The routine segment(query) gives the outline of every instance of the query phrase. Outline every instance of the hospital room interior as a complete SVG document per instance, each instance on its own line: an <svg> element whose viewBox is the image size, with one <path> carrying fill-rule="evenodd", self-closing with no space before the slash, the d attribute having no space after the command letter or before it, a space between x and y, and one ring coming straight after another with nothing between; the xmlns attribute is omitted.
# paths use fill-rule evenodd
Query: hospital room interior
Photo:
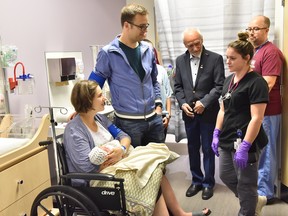
<svg viewBox="0 0 288 216"><path fill-rule="evenodd" d="M184 29L190 27L199 28L203 36L205 48L222 55L225 62L225 52L228 44L237 38L237 33L246 29L251 18L257 15L264 15L270 18L269 40L279 48L287 59L288 55L288 9L286 0L216 0L212 1L182 0L61 0L30 0L20 1L0 0L0 141L0 216L29 215L35 198L44 190L59 183L59 156L57 152L56 140L64 131L69 119L76 112L70 101L71 92L75 84L81 80L86 80L95 67L98 52L121 32L120 13L124 6L131 3L143 5L148 11L149 24L147 37L156 48L160 62L167 71L173 89L173 72L177 57L186 51L181 36ZM239 210L239 200L219 178L219 158L215 157L215 184L213 197L207 200L201 199L201 192L191 198L184 195L191 182L192 178L189 166L189 159L187 147L187 139L181 110L173 93L171 99L171 117L165 142L169 150L179 154L178 158L166 166L165 175L169 181L182 208L186 211L196 212L207 206L215 216L230 216L237 215ZM274 185L275 191L275 199L272 204L264 205L261 216L288 216L288 83L287 68L285 68L282 78L281 92L282 110L279 143L277 151L277 178ZM107 99L104 110L100 112L113 121L114 113L109 87L106 81L101 92ZM55 200L46 200L53 215L61 215L55 206ZM225 77L230 74L224 61ZM43 141L51 145L38 145ZM43 212L37 215L48 215Z"/></svg>

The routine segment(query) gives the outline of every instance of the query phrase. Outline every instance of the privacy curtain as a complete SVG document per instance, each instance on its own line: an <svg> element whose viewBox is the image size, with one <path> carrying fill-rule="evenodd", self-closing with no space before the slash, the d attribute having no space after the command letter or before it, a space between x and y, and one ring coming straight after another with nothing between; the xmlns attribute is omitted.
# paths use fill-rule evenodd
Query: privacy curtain
<svg viewBox="0 0 288 216"><path fill-rule="evenodd" d="M228 43L237 38L237 33L242 30L245 30L251 18L257 15L264 15L269 17L271 22L269 39L273 42L274 28L275 0L200 0L155 0L155 13L157 30L159 39L158 48L161 53L164 65L170 64L174 65L176 58L186 50L182 42L182 33L185 28L190 27L199 28L204 38L204 44L207 49L214 51L224 56Z"/></svg>
<svg viewBox="0 0 288 216"><path fill-rule="evenodd" d="M175 65L175 61L177 57L186 51L182 41L182 33L186 27L190 27L199 28L204 38L204 42L205 48L223 55L224 59L227 46L233 40L237 39L237 33L246 29L251 18L257 15L264 15L269 17L271 22L269 40L274 41L275 11L275 0L186 0L154 0L155 10L156 26L158 34L158 40L157 47L161 54L164 66L166 67L170 64ZM182 118L182 113L176 100L172 96L172 118L169 124L168 133L175 134L175 141L177 142L186 137L184 125ZM171 84L173 87L173 77L170 77ZM226 74L230 73L226 69Z"/></svg>

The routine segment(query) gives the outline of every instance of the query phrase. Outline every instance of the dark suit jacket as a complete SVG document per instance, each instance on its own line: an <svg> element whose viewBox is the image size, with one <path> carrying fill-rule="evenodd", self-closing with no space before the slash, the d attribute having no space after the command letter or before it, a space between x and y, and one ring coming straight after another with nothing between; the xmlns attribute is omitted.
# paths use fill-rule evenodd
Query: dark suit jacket
<svg viewBox="0 0 288 216"><path fill-rule="evenodd" d="M188 51L176 58L176 72L174 88L174 92L180 107L185 103L187 103L193 108L197 100L200 100L205 107L202 117L203 121L208 122L215 123L219 109L219 104L218 99L222 91L223 84L225 77L224 65L222 56L216 53L206 50L204 46L201 55L200 60L195 86L193 85L192 78L190 63L190 54ZM183 121L191 119L190 117L186 116L185 112L183 112Z"/></svg>

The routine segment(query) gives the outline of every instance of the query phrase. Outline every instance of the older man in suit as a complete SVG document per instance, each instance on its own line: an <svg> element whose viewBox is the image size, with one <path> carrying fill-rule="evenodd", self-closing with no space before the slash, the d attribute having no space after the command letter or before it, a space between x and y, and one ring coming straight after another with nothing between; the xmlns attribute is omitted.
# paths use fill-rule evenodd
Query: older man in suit
<svg viewBox="0 0 288 216"><path fill-rule="evenodd" d="M213 188L215 184L215 157L211 147L213 132L219 107L218 99L222 90L223 83L225 78L224 65L222 56L213 52L206 50L203 44L203 37L198 29L190 28L183 31L183 42L188 51L176 58L176 74L174 87L175 95L182 110L188 142L188 149L190 168L192 175L192 183L186 192L186 196L190 197L195 195L202 190L202 200L209 200L213 195ZM201 169L200 147L202 147L203 156L204 174Z"/></svg>

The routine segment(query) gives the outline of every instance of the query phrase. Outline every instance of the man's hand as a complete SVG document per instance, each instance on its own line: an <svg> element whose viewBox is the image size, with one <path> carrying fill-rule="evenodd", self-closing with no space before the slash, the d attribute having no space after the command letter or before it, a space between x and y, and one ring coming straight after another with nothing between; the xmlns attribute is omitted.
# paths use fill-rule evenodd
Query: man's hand
<svg viewBox="0 0 288 216"><path fill-rule="evenodd" d="M161 106L157 106L155 109L155 111L158 115L162 115L162 110Z"/></svg>
<svg viewBox="0 0 288 216"><path fill-rule="evenodd" d="M193 118L194 116L193 109L188 105L190 104L184 103L181 108L185 113L187 116Z"/></svg>
<svg viewBox="0 0 288 216"><path fill-rule="evenodd" d="M205 108L203 104L199 101L196 101L194 109L194 112L198 114L202 114L203 113Z"/></svg>
<svg viewBox="0 0 288 216"><path fill-rule="evenodd" d="M166 116L162 118L162 123L163 121L164 128L167 128L170 120L170 118Z"/></svg>

